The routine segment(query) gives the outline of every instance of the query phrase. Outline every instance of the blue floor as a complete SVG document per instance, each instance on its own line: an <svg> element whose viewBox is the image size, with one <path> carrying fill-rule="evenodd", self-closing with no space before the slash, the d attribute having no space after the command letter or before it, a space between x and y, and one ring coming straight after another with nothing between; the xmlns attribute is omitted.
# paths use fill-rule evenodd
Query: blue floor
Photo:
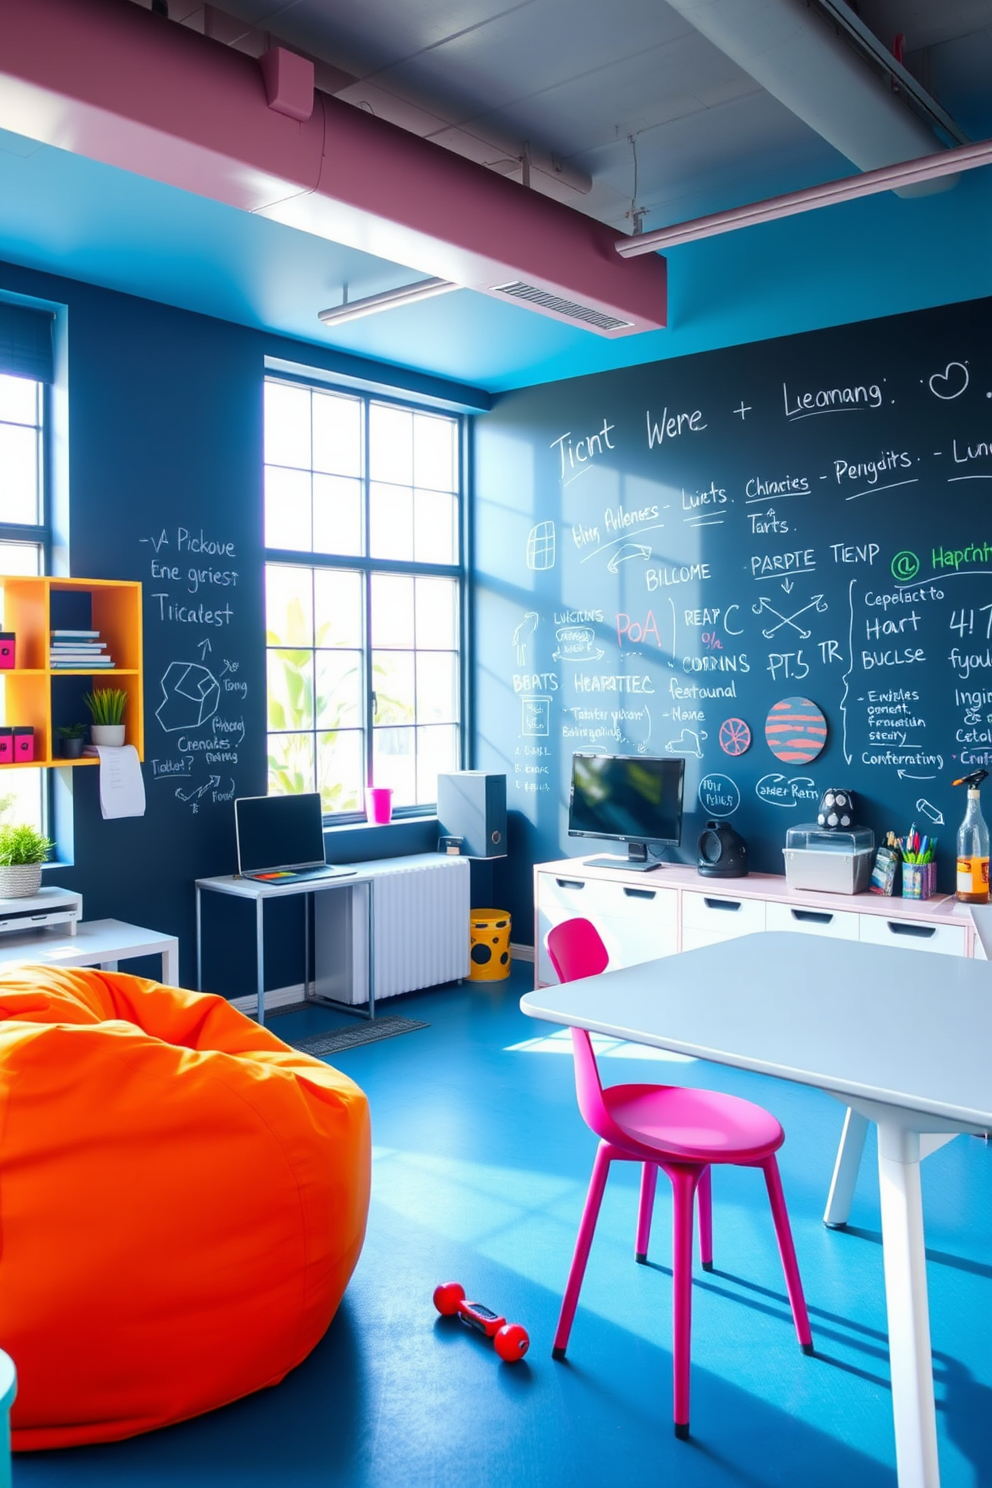
<svg viewBox="0 0 992 1488"><path fill-rule="evenodd" d="M671 1427L669 1201L660 1182L650 1266L633 1264L637 1171L620 1164L611 1177L566 1365L550 1360L551 1339L595 1145L576 1112L567 1035L522 1017L516 1000L529 986L530 967L516 966L510 982L413 995L387 1008L431 1023L425 1030L356 1049L331 1061L358 1081L370 1096L375 1146L373 1197L366 1248L339 1314L314 1354L281 1385L190 1423L115 1445L15 1458L14 1488L67 1488L71 1485L318 1485L325 1488L541 1488L770 1485L890 1488L895 1482L874 1149L867 1153L849 1231L828 1233L819 1222L842 1117L839 1105L819 1093L697 1062L672 1063L631 1046L607 1046L600 1056L604 1081L675 1080L743 1094L773 1109L788 1133L781 1161L817 1351L805 1358L795 1341L760 1175L743 1170L720 1170L714 1179L715 1271L697 1274L694 1301L692 1440L676 1442ZM925 1162L923 1175L943 1488L975 1488L992 1482L992 1147L963 1136ZM434 1314L430 1298L436 1282L452 1279L530 1331L532 1351L521 1365L501 1366L488 1343ZM272 1022L277 1034L320 1031L340 1019L313 1009Z"/></svg>

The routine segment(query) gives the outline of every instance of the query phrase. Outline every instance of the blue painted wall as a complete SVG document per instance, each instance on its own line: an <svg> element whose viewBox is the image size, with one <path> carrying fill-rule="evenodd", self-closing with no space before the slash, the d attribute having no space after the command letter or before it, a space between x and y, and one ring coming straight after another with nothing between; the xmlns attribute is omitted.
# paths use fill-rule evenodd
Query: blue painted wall
<svg viewBox="0 0 992 1488"><path fill-rule="evenodd" d="M83 893L85 918L116 917L180 935L183 981L195 985L194 878L233 871L235 849L230 787L244 795L265 791L264 621L262 577L262 386L265 356L298 359L351 376L396 381L397 373L345 355L309 348L222 321L8 265L0 265L0 290L67 306L69 543L72 575L143 581L145 597L146 816L112 821L101 819L95 768L60 772L72 785L74 866L48 872L47 879ZM224 657L236 661L238 689L224 696L216 716L228 729L222 763L194 756L187 778L158 773L158 762L181 759L175 731L167 732L156 716L169 663L204 658L219 675ZM251 915L216 908L216 928L205 970L205 986L232 996L254 989ZM301 980L299 903L277 906L266 942L269 986ZM338 855L347 858L422 850L430 830L396 832L387 850L370 832L349 834ZM195 609L198 601L233 612L222 626L169 619L155 593ZM176 552L178 528L230 545L230 556L217 560ZM199 564L238 572L234 588L205 585L191 595L187 569ZM471 397L473 392L410 372L402 385L437 396ZM181 577L175 584L151 577L155 560L178 565ZM212 774L221 776L219 787L186 801ZM82 718L81 697L65 706Z"/></svg>

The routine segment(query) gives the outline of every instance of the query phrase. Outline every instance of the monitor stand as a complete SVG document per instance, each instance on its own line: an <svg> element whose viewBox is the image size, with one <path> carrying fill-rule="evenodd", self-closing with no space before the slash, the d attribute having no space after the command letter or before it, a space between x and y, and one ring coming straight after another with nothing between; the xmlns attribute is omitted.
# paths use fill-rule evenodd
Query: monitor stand
<svg viewBox="0 0 992 1488"><path fill-rule="evenodd" d="M662 862L649 859L646 843L630 842L628 846L628 856L610 855L584 860L584 867L605 868L627 871L642 872L654 871L663 867Z"/></svg>

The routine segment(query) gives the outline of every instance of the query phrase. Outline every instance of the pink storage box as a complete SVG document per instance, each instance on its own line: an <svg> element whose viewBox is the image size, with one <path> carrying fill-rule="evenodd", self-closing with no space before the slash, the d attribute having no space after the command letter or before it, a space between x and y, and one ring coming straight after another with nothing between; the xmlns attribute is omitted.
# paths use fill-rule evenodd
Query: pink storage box
<svg viewBox="0 0 992 1488"><path fill-rule="evenodd" d="M16 637L14 632L0 632L0 669L14 669L16 665Z"/></svg>
<svg viewBox="0 0 992 1488"><path fill-rule="evenodd" d="M35 756L35 739L33 726L15 726L13 730L13 760L17 763L25 763L33 760Z"/></svg>

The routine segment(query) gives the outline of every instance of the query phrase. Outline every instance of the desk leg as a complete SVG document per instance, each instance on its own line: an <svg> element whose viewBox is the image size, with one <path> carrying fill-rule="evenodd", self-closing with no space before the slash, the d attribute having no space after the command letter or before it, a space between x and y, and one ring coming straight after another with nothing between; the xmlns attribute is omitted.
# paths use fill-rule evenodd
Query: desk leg
<svg viewBox="0 0 992 1488"><path fill-rule="evenodd" d="M900 1488L939 1488L939 1476L920 1176L920 1137L895 1122L878 1122L879 1175L884 1267L898 1483Z"/></svg>
<svg viewBox="0 0 992 1488"><path fill-rule="evenodd" d="M257 897L256 902L256 972L257 994L257 1020L260 1026L264 1026L265 1019L264 994L264 905L262 897Z"/></svg>
<svg viewBox="0 0 992 1488"><path fill-rule="evenodd" d="M848 1108L845 1119L825 1212L823 1218L824 1225L833 1228L845 1226L849 1217L869 1123L867 1118L858 1112Z"/></svg>
<svg viewBox="0 0 992 1488"><path fill-rule="evenodd" d="M375 1019L375 969L374 936L375 925L374 914L374 886L372 878L366 881L367 909L367 940L368 946L367 961L368 983L368 1016L371 1021Z"/></svg>
<svg viewBox="0 0 992 1488"><path fill-rule="evenodd" d="M202 932L201 909L201 890L198 884L196 890L196 990L202 993Z"/></svg>

